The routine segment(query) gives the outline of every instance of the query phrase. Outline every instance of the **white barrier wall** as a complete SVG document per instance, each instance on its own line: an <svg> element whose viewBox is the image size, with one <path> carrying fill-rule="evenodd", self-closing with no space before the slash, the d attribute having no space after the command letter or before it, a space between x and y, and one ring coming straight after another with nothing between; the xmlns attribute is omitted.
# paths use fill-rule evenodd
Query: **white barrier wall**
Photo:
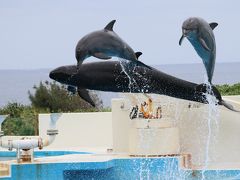
<svg viewBox="0 0 240 180"><path fill-rule="evenodd" d="M240 150L240 113L231 111L222 106L218 107L219 114L218 118L212 117L210 124L208 120L208 105L172 98L161 96L159 96L160 101L164 101L165 98L169 103L171 108L166 108L165 111L166 114L170 113L174 119L172 127L178 127L179 131L180 154L191 154L193 167L202 167L205 165L207 156L208 156L208 165L212 166L217 165L217 167L227 164L231 166L238 164L240 165L240 158L239 154ZM113 148L115 152L128 153L131 148L131 144L129 144L129 138L134 145L136 140L131 140L131 121L128 116L130 111L131 106L127 105L127 101L123 99L116 99L112 101L113 125ZM150 146L144 140L144 134L143 132L139 139L139 140L143 148L153 148L146 151L150 152L155 151L157 147L163 141L160 139ZM236 109L240 109L240 96L232 96L225 99L229 99ZM155 139L156 133L152 133L152 139L150 135L148 138L148 143ZM191 103L192 107L190 109L188 104ZM124 103L124 109L120 108ZM137 124L141 125L141 121ZM165 137L157 137L163 139ZM154 119L150 121L154 122ZM174 147L173 143L172 147Z"/></svg>
<svg viewBox="0 0 240 180"><path fill-rule="evenodd" d="M229 165L240 164L240 113L231 111L222 106L219 106L219 117L209 123L208 118L208 105L204 105L200 103L196 103L164 96L158 96L157 99L164 103L169 102L168 106L163 107L163 113L167 118L170 113L172 119L171 126L166 128L177 128L176 133L174 132L179 140L180 148L179 154L192 154L192 162L195 167L201 167L205 162L207 153L209 158L208 165L231 164ZM113 148L114 151L120 153L129 153L132 146L132 151L137 151L143 153L137 148L137 143L142 143L146 144L145 138L138 140L134 134L134 127L136 131L145 131L145 127L146 122L137 122L130 120L129 113L131 109L131 105L123 99L114 99L112 102L112 112L80 113L64 113L57 122L57 128L59 132L54 142L47 148L52 149L65 149L78 148L79 151L82 148L89 148L96 149L100 148L109 149ZM43 138L47 138L47 129L49 129L50 114L39 114L39 136ZM165 137L157 137L151 138L151 134L147 133L149 141L154 140L148 147L155 148L154 143L160 148L159 144ZM226 97L236 109L240 109L240 96L233 96L231 97ZM161 127L155 127L157 122L154 119L149 122L148 126L155 128L163 128ZM6 137L2 139L12 138L16 139L18 137ZM159 152L153 151L149 150L154 154ZM189 109L189 103L193 106ZM163 126L166 123L161 122ZM210 135L210 141L207 140ZM209 142L209 148L206 147ZM133 136L130 138L132 132Z"/></svg>
<svg viewBox="0 0 240 180"><path fill-rule="evenodd" d="M135 156L142 156L171 155L179 153L179 141L178 128L173 126L171 119L167 118L163 120L155 119L150 120L146 119L130 119L129 116L132 107L129 101L125 99L112 99L112 112L113 134L113 151L116 153L123 153Z"/></svg>
<svg viewBox="0 0 240 180"><path fill-rule="evenodd" d="M194 167L201 167L205 165L207 159L209 159L207 163L211 166L226 164L230 165L233 164L240 164L240 158L239 154L240 150L240 113L229 110L223 106L218 106L217 111L211 113L209 122L209 105L178 99L168 97L169 104L175 104L171 111L174 115L175 121L175 126L179 127L180 143L180 154L192 154L192 162ZM228 96L222 98L235 107L235 109L240 110L240 96ZM163 99L167 97L159 96ZM188 107L190 102L191 108Z"/></svg>
<svg viewBox="0 0 240 180"><path fill-rule="evenodd" d="M181 153L186 154L192 154L192 162L195 167L199 167L203 166L206 162L206 158L208 158L208 164L211 165L228 164L232 164L236 163L240 164L240 158L239 154L240 150L240 114L229 110L223 107L219 107L219 116L216 120L212 118L210 123L207 117L208 115L206 110L207 108L205 104L203 107L195 109L185 109L185 111L179 119L178 126L180 130L180 137Z"/></svg>
<svg viewBox="0 0 240 180"><path fill-rule="evenodd" d="M81 148L112 148L112 112L95 112L93 113L63 113L57 122L57 129L59 130L59 134L57 135L55 140L50 146L45 148L59 148L63 149L80 147ZM47 138L47 134L46 130L50 128L49 127L50 115L48 114L39 114L39 136L43 138Z"/></svg>
<svg viewBox="0 0 240 180"><path fill-rule="evenodd" d="M126 104L124 100L125 99L112 99L112 123L113 135L112 133L113 141L113 148L114 152L123 153L128 153L129 151L129 129L130 125L129 116L129 110L127 106L126 108ZM122 106L122 110L121 108Z"/></svg>

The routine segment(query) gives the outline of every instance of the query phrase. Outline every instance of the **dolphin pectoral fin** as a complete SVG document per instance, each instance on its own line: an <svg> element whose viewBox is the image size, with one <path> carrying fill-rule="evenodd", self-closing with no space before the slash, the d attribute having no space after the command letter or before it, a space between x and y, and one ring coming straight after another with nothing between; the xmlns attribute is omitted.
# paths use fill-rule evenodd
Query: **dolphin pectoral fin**
<svg viewBox="0 0 240 180"><path fill-rule="evenodd" d="M204 49L210 52L211 51L204 40L205 39L199 38L199 40Z"/></svg>
<svg viewBox="0 0 240 180"><path fill-rule="evenodd" d="M222 105L228 109L235 112L240 112L240 111L235 109L233 106L233 105L230 104L223 100L222 101L218 103L221 105Z"/></svg>
<svg viewBox="0 0 240 180"><path fill-rule="evenodd" d="M214 22L210 23L209 24L213 31L218 25L218 23Z"/></svg>
<svg viewBox="0 0 240 180"><path fill-rule="evenodd" d="M106 55L102 53L94 53L93 56L100 59L106 59L104 60L111 59L111 57Z"/></svg>
<svg viewBox="0 0 240 180"><path fill-rule="evenodd" d="M135 52L135 55L137 59L142 55L142 52Z"/></svg>
<svg viewBox="0 0 240 180"><path fill-rule="evenodd" d="M184 35L182 35L179 41L179 42L180 47L184 38Z"/></svg>
<svg viewBox="0 0 240 180"><path fill-rule="evenodd" d="M84 100L94 107L95 107L95 104L89 94L88 90L84 89L78 88L78 95Z"/></svg>
<svg viewBox="0 0 240 180"><path fill-rule="evenodd" d="M116 21L117 20L113 20L107 24L104 29L106 30L113 31L113 27Z"/></svg>

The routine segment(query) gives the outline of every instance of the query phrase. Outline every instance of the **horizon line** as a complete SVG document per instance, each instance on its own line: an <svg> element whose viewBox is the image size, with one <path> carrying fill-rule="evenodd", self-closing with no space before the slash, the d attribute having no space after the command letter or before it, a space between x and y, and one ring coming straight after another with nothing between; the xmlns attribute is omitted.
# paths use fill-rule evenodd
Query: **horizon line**
<svg viewBox="0 0 240 180"><path fill-rule="evenodd" d="M23 68L25 69L21 68L17 69L18 68L8 68L4 69L0 68L0 71L28 71L41 70L45 70L54 69L58 67L61 67L59 66L55 67L48 67L32 68ZM152 66L169 65L167 66L176 65L187 65L202 64L202 63L195 62L193 63L169 63L153 64L148 64L148 65ZM240 63L239 61L232 61L228 62L216 62L216 64L225 64ZM61 65L64 66L70 65L72 64L67 64L65 65Z"/></svg>

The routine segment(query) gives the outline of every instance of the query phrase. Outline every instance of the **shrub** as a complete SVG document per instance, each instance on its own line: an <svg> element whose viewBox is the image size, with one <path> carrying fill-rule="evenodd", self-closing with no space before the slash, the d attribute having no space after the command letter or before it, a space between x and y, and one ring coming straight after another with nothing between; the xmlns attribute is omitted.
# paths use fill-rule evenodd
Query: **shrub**
<svg viewBox="0 0 240 180"><path fill-rule="evenodd" d="M79 97L77 93L75 94L69 93L64 85L61 85L55 82L50 82L46 81L45 83L41 82L40 82L39 86L34 86L35 92L33 95L29 90L29 98L32 104L32 106L41 111L52 112L73 112L92 111L96 111L99 109L94 108L89 104ZM102 102L97 95L91 92L89 92L98 108L102 108Z"/></svg>
<svg viewBox="0 0 240 180"><path fill-rule="evenodd" d="M240 83L238 83L236 84L230 85L226 84L222 85L218 85L216 86L219 91L220 91L221 95L240 95Z"/></svg>
<svg viewBox="0 0 240 180"><path fill-rule="evenodd" d="M25 106L21 104L15 103L10 103L0 109L0 114L9 114L9 115L3 123L2 126L2 131L3 129L5 135L38 135L38 115L34 108L33 108L30 106Z"/></svg>

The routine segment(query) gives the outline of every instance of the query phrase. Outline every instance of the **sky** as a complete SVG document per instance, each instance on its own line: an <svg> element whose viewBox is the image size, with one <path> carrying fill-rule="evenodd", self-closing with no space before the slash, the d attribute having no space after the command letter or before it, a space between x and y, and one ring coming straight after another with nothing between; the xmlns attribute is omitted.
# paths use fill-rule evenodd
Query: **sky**
<svg viewBox="0 0 240 180"><path fill-rule="evenodd" d="M181 35L181 26L184 20L194 16L203 18L208 22L216 22L220 25L214 30L217 47L217 57L216 62L240 62L239 48L240 36L240 13L239 9L240 5L240 0L232 0L228 1L220 0L203 0L199 1L187 0L167 0L163 1L159 0L151 0L147 1L125 0L118 1L110 0L67 0L63 1L59 0L1 0L0 5L0 47L1 51L0 56L0 69L28 69L53 68L64 65L76 64L75 53L75 48L78 41L85 35L93 31L103 29L107 23L114 19L117 20L114 27L114 31L136 51L142 51L141 61L150 65L171 64L202 63L200 59L189 42L185 39L181 47L177 44ZM93 61L95 58L89 58L88 61Z"/></svg>

